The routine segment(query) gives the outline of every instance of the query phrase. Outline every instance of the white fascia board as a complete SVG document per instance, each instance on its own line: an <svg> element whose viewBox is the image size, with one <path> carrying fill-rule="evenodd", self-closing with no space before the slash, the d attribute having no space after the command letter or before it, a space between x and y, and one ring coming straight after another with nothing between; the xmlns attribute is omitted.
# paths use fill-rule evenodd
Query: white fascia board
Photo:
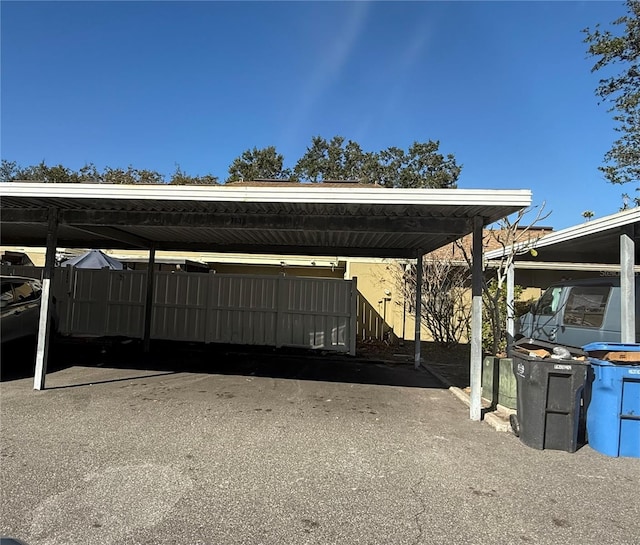
<svg viewBox="0 0 640 545"><path fill-rule="evenodd" d="M623 227L640 221L640 208L634 208L595 220L586 222L582 224L551 233L540 238L534 242L517 244L515 248L540 248L572 240L594 234ZM494 259L498 259L504 254L502 248L485 253L485 258L489 260ZM510 252L512 247L507 247L504 252Z"/></svg>
<svg viewBox="0 0 640 545"><path fill-rule="evenodd" d="M277 187L271 188L248 186L237 187L229 186L185 186L151 185L88 184L9 182L0 184L0 196L40 198L90 199L163 200L186 201L230 202L312 203L428 205L525 207L531 205L531 190L442 189L366 188L347 188L323 187L312 184L308 187Z"/></svg>
<svg viewBox="0 0 640 545"><path fill-rule="evenodd" d="M516 270L547 270L552 271L556 270L569 271L604 272L611 272L620 271L620 264L614 264L587 263L565 262L549 262L515 261L514 266ZM500 262L490 261L486 264L490 268L500 266ZM640 266L636 265L633 270L640 273Z"/></svg>
<svg viewBox="0 0 640 545"><path fill-rule="evenodd" d="M550 233L539 239L536 243L535 247L542 247L583 237L591 234L595 234L629 225L640 221L640 208L625 211L596 220L586 222L582 224L564 229L559 231Z"/></svg>

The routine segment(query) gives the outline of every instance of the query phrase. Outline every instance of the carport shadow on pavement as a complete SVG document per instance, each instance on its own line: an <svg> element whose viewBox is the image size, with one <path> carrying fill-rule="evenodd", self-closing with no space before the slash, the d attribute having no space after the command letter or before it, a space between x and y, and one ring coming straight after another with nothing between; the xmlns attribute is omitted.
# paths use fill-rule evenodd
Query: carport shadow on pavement
<svg viewBox="0 0 640 545"><path fill-rule="evenodd" d="M283 349L238 345L221 345L163 341L152 343L150 353L143 353L140 342L95 341L63 343L57 348L49 365L50 371L76 366L149 371L155 374L109 379L101 382L117 382L177 373L194 373L244 376L346 383L441 389L446 387L436 375L422 369L416 371L412 364L406 362L394 364L360 359L346 355L307 350ZM95 382L77 384L55 385L55 389L88 385Z"/></svg>

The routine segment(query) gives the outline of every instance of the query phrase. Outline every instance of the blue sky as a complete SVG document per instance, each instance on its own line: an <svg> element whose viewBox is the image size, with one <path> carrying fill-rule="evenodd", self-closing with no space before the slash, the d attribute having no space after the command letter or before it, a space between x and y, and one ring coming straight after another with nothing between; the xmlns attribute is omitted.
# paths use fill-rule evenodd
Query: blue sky
<svg viewBox="0 0 640 545"><path fill-rule="evenodd" d="M635 187L608 185L597 169L616 135L611 117L593 94L599 77L591 73L581 28L609 22L624 14L624 2L278 2L1 2L1 157L25 165L44 161L77 169L89 161L99 166L149 168L169 176L178 165L191 175L210 173L224 179L231 161L248 148L274 145L292 167L316 134L329 138L337 134L356 141L368 152L392 146L407 148L415 141L440 140L442 152L453 153L464 168L458 184L460 188L532 189L536 205L544 201L553 214L544 222L560 229L583 221L582 212L591 209L597 218L619 210L622 192L634 193Z"/></svg>

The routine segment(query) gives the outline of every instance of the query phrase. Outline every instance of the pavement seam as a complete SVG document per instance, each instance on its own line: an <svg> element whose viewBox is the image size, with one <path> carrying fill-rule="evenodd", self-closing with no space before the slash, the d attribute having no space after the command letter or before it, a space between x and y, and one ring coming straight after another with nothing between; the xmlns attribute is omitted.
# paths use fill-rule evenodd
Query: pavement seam
<svg viewBox="0 0 640 545"><path fill-rule="evenodd" d="M418 500L422 508L420 511L414 514L414 518L418 532L414 540L413 544L416 545L420 543L423 535L423 527L420 521L420 517L425 513L427 508L421 495L419 495L415 488L416 487L421 485L424 479L425 478L420 478L415 484L410 487L412 493Z"/></svg>

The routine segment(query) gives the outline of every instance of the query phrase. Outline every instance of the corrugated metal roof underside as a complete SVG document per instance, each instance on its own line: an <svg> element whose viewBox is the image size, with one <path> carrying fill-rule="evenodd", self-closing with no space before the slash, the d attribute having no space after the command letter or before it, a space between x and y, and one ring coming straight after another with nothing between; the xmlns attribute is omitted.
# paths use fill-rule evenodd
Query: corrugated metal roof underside
<svg viewBox="0 0 640 545"><path fill-rule="evenodd" d="M207 191L166 191L153 186L153 193L165 198L152 199L140 188L126 187L122 195L131 194L132 198L121 197L116 188L87 188L77 183L71 190L67 184L21 184L2 184L0 241L6 245L41 246L45 244L47 229L47 210L55 207L59 212L58 246L122 249L155 245L157 249L231 252L361 256L374 257L413 257L420 251L429 252L471 232L473 216L481 216L486 225L531 203L529 191L429 190L351 190L345 194L332 189L304 193L312 196L305 203L299 193L290 194L291 201L277 188L239 194L214 188ZM75 197L70 193L73 188L79 196ZM202 200L194 200L194 196L202 195ZM235 200L222 200L229 195ZM363 202L356 201L361 194Z"/></svg>
<svg viewBox="0 0 640 545"><path fill-rule="evenodd" d="M64 210L125 211L137 212L213 213L230 214L302 214L307 215L330 216L429 217L440 217L469 218L477 215L487 217L490 223L504 217L504 207L500 205L494 206L466 204L432 205L427 206L419 204L340 204L312 203L258 203L179 201L126 201L107 199L98 201L90 199L22 198L1 195L2 209L16 208L23 209L44 209L52 207Z"/></svg>

